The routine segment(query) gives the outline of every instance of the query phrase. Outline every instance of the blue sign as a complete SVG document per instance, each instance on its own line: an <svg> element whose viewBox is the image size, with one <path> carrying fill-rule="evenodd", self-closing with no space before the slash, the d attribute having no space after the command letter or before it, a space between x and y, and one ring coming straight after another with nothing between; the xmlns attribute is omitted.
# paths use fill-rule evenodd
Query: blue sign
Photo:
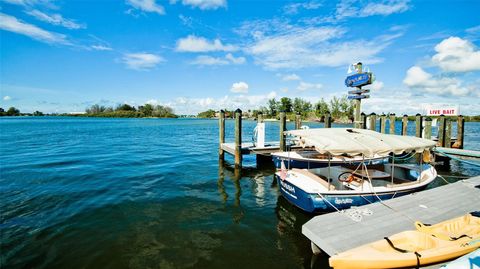
<svg viewBox="0 0 480 269"><path fill-rule="evenodd" d="M368 93L371 91L368 89L359 89L361 90L356 90L348 91L348 94L359 94Z"/></svg>
<svg viewBox="0 0 480 269"><path fill-rule="evenodd" d="M371 97L368 95L351 95L353 96L348 96L348 99L363 99Z"/></svg>
<svg viewBox="0 0 480 269"><path fill-rule="evenodd" d="M366 85L371 84L371 73L367 72L369 73L358 73L347 77L345 81L345 85L348 87L358 87Z"/></svg>

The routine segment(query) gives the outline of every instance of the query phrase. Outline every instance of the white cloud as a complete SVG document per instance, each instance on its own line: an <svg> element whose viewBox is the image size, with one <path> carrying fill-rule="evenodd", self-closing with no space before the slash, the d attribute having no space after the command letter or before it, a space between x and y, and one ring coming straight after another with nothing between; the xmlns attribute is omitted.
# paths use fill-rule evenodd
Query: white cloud
<svg viewBox="0 0 480 269"><path fill-rule="evenodd" d="M201 56L197 56L195 60L191 62L191 64L196 65L227 65L230 63L226 59L214 57L206 55L199 55Z"/></svg>
<svg viewBox="0 0 480 269"><path fill-rule="evenodd" d="M247 83L243 82L236 82L238 83L233 83L232 87L231 87L230 91L234 93L248 93L248 91L249 87Z"/></svg>
<svg viewBox="0 0 480 269"><path fill-rule="evenodd" d="M254 56L256 63L262 65L268 69L273 69L286 68L295 69L307 67L324 66L335 67L349 64L356 61L367 62L371 64L383 61L376 56L384 49L396 38L402 35L401 33L394 33L386 35L377 36L371 40L354 40L344 41L341 39L348 31L342 27L336 26L306 27L298 27L290 25L284 25L279 29L269 30L268 27L254 29L251 33L253 40L247 49L247 52Z"/></svg>
<svg viewBox="0 0 480 269"><path fill-rule="evenodd" d="M211 97L199 98L192 98L182 97L176 98L174 102L167 104L170 106L179 114L195 114L208 109L212 109L216 110L225 109L233 110L237 108L240 108L245 111L249 109L257 109L261 106L265 106L269 99L278 97L276 91L272 91L268 93L257 95L252 95L240 94L232 96L225 95L227 96L216 98Z"/></svg>
<svg viewBox="0 0 480 269"><path fill-rule="evenodd" d="M372 1L368 1L365 5L365 1L353 0L343 0L337 4L336 13L334 18L330 18L333 20L340 20L351 17L365 17L377 15L385 16L396 13L401 13L406 11L410 8L409 4L410 0L394 0Z"/></svg>
<svg viewBox="0 0 480 269"><path fill-rule="evenodd" d="M69 29L77 29L86 28L86 25L77 23L73 20L68 19L64 18L59 14L55 14L49 15L38 10L32 10L25 12L28 14L32 16L41 21L43 21L49 23L53 25L59 25Z"/></svg>
<svg viewBox="0 0 480 269"><path fill-rule="evenodd" d="M317 84L309 83L301 81L298 86L297 89L299 91L304 91L312 89L320 89L324 86L321 84Z"/></svg>
<svg viewBox="0 0 480 269"><path fill-rule="evenodd" d="M298 13L300 9L313 10L317 9L322 6L320 3L311 1L313 2L298 3L294 3L285 5L283 9L286 14L296 14Z"/></svg>
<svg viewBox="0 0 480 269"><path fill-rule="evenodd" d="M91 48L95 49L93 50L104 51L111 51L112 49L111 47L103 45L92 45Z"/></svg>
<svg viewBox="0 0 480 269"><path fill-rule="evenodd" d="M209 9L213 10L217 9L221 7L225 7L228 5L227 4L226 0L182 0L182 4L187 6L196 7L202 10L209 10ZM177 2L175 1L170 1L173 2Z"/></svg>
<svg viewBox="0 0 480 269"><path fill-rule="evenodd" d="M198 37L194 35L190 35L185 38L180 38L177 42L176 50L182 52L201 52L224 51L234 51L238 49L234 46L229 44L224 44L218 39L210 41L203 37Z"/></svg>
<svg viewBox="0 0 480 269"><path fill-rule="evenodd" d="M240 64L244 64L246 61L245 57L240 57L242 56L236 57L235 57L230 53L229 53L224 57L228 60L233 64L240 65Z"/></svg>
<svg viewBox="0 0 480 269"><path fill-rule="evenodd" d="M70 45L70 42L67 40L65 35L53 32L49 32L34 25L23 22L12 16L6 14L0 13L0 29L24 35L37 40L48 43L53 44L53 43L58 44Z"/></svg>
<svg viewBox="0 0 480 269"><path fill-rule="evenodd" d="M122 57L122 61L125 65L126 63L127 68L137 70L147 70L151 69L155 67L160 63L165 62L165 59L160 56L154 54L146 53L127 53Z"/></svg>
<svg viewBox="0 0 480 269"><path fill-rule="evenodd" d="M384 87L384 83L380 81L374 81L369 87L372 91L376 91L380 90Z"/></svg>
<svg viewBox="0 0 480 269"><path fill-rule="evenodd" d="M8 101L12 99L11 98L10 96L4 96L3 99L4 101Z"/></svg>
<svg viewBox="0 0 480 269"><path fill-rule="evenodd" d="M294 81L302 79L296 74L292 73L293 74L288 74L282 77L282 80L285 81Z"/></svg>
<svg viewBox="0 0 480 269"><path fill-rule="evenodd" d="M195 60L190 63L190 64L197 65L226 65L233 64L237 65L244 64L247 60L243 57L237 57L233 56L231 53L227 53L224 58L208 56L209 55L201 55L196 57Z"/></svg>
<svg viewBox="0 0 480 269"><path fill-rule="evenodd" d="M461 72L476 71L480 70L480 51L472 43L467 40L462 39L458 37L451 37L444 40L435 46L435 50L437 53L432 58L432 62L437 65L443 70L449 72Z"/></svg>
<svg viewBox="0 0 480 269"><path fill-rule="evenodd" d="M139 9L146 12L153 12L158 14L163 15L165 14L165 10L163 6L157 4L155 0L126 0L126 3L134 8Z"/></svg>
<svg viewBox="0 0 480 269"><path fill-rule="evenodd" d="M440 95L467 96L472 90L462 85L461 81L456 78L450 77L439 76L435 76L425 71L420 67L414 66L407 70L406 78L403 81L404 84L413 89L424 91L433 94Z"/></svg>

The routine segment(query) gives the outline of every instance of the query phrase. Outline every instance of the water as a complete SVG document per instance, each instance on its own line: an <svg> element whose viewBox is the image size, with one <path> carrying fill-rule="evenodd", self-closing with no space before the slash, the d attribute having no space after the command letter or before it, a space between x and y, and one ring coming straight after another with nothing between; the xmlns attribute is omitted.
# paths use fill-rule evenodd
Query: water
<svg viewBox="0 0 480 269"><path fill-rule="evenodd" d="M274 268L328 268L328 257L312 257L309 242L301 233L301 226L312 217L291 206L280 196L273 177L274 167L255 169L255 157L246 157L244 161L246 167L239 175L228 166L218 166L218 126L216 120L180 119L107 119L46 117L42 118L0 118L1 173L0 182L0 268ZM466 148L480 150L480 123L466 123ZM480 169L453 161L451 175L480 175ZM278 136L278 123L267 123L267 140L276 140ZM244 141L250 141L255 122L243 121ZM233 121L226 121L226 141L233 141ZM312 127L322 127L321 123L308 123ZM293 122L286 127L293 129Z"/></svg>

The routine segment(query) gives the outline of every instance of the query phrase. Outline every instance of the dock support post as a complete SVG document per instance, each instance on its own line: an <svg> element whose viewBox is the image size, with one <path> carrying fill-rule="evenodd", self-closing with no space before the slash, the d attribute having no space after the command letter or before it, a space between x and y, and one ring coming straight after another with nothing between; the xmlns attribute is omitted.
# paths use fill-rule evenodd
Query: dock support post
<svg viewBox="0 0 480 269"><path fill-rule="evenodd" d="M242 139L241 135L242 131L242 112L240 109L236 109L238 110L235 110L235 154L234 158L235 166L236 168L240 168L242 165L242 154L241 150L242 144Z"/></svg>
<svg viewBox="0 0 480 269"><path fill-rule="evenodd" d="M225 143L225 111L223 110L221 110L219 114L219 159L223 161L224 159L224 151L222 148L222 144Z"/></svg>
<svg viewBox="0 0 480 269"><path fill-rule="evenodd" d="M405 136L407 135L408 118L408 115L404 114L402 120L402 135Z"/></svg>
<svg viewBox="0 0 480 269"><path fill-rule="evenodd" d="M376 131L376 115L375 113L371 113L369 117L370 123L370 130Z"/></svg>
<svg viewBox="0 0 480 269"><path fill-rule="evenodd" d="M452 124L452 120L451 122L450 118L446 118L445 121L445 147L447 148L451 148L451 142Z"/></svg>
<svg viewBox="0 0 480 269"><path fill-rule="evenodd" d="M389 125L390 129L389 133L391 134L395 134L395 127L396 117L395 113L393 113L389 115Z"/></svg>
<svg viewBox="0 0 480 269"><path fill-rule="evenodd" d="M286 147L285 139L285 135L284 133L286 130L286 114L283 110L281 113L280 111L280 131L279 135L280 141L279 150L281 151L285 151Z"/></svg>
<svg viewBox="0 0 480 269"><path fill-rule="evenodd" d="M262 123L263 121L263 113L262 112L258 112L257 117L257 123Z"/></svg>
<svg viewBox="0 0 480 269"><path fill-rule="evenodd" d="M460 114L457 118L457 139L453 147L460 149L463 149L464 147L464 126L465 120L463 116L461 115Z"/></svg>
<svg viewBox="0 0 480 269"><path fill-rule="evenodd" d="M438 135L438 141L437 146L444 147L445 147L445 134L446 120L444 115L443 114L439 116L438 122L439 120Z"/></svg>
<svg viewBox="0 0 480 269"><path fill-rule="evenodd" d="M380 128L380 132L383 134L385 134L386 124L386 116L387 115L383 114L379 117L381 117Z"/></svg>
<svg viewBox="0 0 480 269"><path fill-rule="evenodd" d="M416 137L417 137L421 138L422 136L422 118L421 114L417 113L416 116Z"/></svg>
<svg viewBox="0 0 480 269"><path fill-rule="evenodd" d="M300 129L301 127L302 122L301 121L301 117L300 113L297 113L295 117L295 129Z"/></svg>
<svg viewBox="0 0 480 269"><path fill-rule="evenodd" d="M366 115L363 111L360 116L361 122L361 129L366 129L367 122L366 119Z"/></svg>
<svg viewBox="0 0 480 269"><path fill-rule="evenodd" d="M324 117L324 127L327 128L331 128L331 116L330 112L327 112Z"/></svg>
<svg viewBox="0 0 480 269"><path fill-rule="evenodd" d="M432 133L432 119L429 117L428 116L425 120L425 137L423 138L427 139L431 139Z"/></svg>

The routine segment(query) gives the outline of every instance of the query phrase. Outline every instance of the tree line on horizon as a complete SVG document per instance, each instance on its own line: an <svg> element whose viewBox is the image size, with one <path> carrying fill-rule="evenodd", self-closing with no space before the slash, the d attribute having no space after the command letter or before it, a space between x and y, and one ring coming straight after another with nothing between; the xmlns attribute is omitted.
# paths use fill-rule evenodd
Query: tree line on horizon
<svg viewBox="0 0 480 269"><path fill-rule="evenodd" d="M295 114L300 114L305 119L321 119L325 114L330 113L333 119L337 121L341 121L345 122L353 119L354 107L353 101L348 99L346 95L339 98L334 97L327 102L324 98L313 104L310 102L301 98L296 98L292 99L288 97L283 97L278 100L274 98L268 100L266 106L262 106L257 109L249 110L245 112L246 116L257 118L258 113L262 113L267 118L276 118L282 110L287 113L287 117L293 118ZM211 118L216 116L216 110L211 109L199 113L196 117L205 118ZM227 117L233 117L233 111L225 110Z"/></svg>
<svg viewBox="0 0 480 269"><path fill-rule="evenodd" d="M133 117L137 118L146 117L174 118L179 117L174 114L173 109L167 106L146 104L137 108L135 106L131 106L127 104L121 104L114 108L101 105L95 104L85 110L86 114L83 116L100 117Z"/></svg>

